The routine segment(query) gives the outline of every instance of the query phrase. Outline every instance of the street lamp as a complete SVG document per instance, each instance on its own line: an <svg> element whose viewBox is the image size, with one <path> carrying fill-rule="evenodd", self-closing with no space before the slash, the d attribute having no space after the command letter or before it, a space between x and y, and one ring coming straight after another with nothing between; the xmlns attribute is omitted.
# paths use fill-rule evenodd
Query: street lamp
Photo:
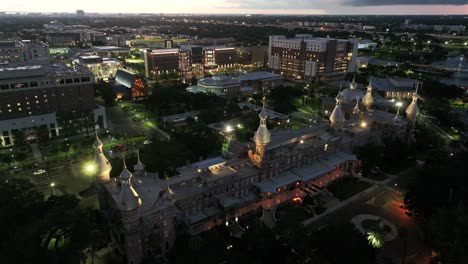
<svg viewBox="0 0 468 264"><path fill-rule="evenodd" d="M84 166L86 167L84 168L87 173L90 174L94 173L96 169L96 167L94 163L88 163Z"/></svg>
<svg viewBox="0 0 468 264"><path fill-rule="evenodd" d="M52 193L52 195L55 195L55 193L54 189L55 183L53 182L51 182L50 185Z"/></svg>
<svg viewBox="0 0 468 264"><path fill-rule="evenodd" d="M401 106L403 105L402 102L397 102L396 104L397 108L397 112L395 117L394 118L395 121L398 121L399 119L399 115Z"/></svg>

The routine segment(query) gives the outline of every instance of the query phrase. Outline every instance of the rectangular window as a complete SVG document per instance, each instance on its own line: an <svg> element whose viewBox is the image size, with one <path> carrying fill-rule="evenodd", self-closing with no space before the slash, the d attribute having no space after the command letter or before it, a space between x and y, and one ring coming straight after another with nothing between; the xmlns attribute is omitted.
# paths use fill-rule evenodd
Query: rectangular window
<svg viewBox="0 0 468 264"><path fill-rule="evenodd" d="M38 82L34 81L32 82L30 82L29 85L31 87L37 87L38 86Z"/></svg>
<svg viewBox="0 0 468 264"><path fill-rule="evenodd" d="M71 84L73 82L71 78L70 79L66 79L66 83L69 84Z"/></svg>
<svg viewBox="0 0 468 264"><path fill-rule="evenodd" d="M89 82L90 81L90 77L81 77L81 81L84 82Z"/></svg>
<svg viewBox="0 0 468 264"><path fill-rule="evenodd" d="M1 90L8 90L9 88L9 84L1 84L0 87Z"/></svg>
<svg viewBox="0 0 468 264"><path fill-rule="evenodd" d="M75 78L73 79L74 83L79 83L80 82L80 78Z"/></svg>

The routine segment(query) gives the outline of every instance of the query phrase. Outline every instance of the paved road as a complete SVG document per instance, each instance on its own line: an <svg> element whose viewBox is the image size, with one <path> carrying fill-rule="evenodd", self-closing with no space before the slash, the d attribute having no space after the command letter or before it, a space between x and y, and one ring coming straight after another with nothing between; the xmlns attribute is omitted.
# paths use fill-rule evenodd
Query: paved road
<svg viewBox="0 0 468 264"><path fill-rule="evenodd" d="M353 217L359 214L368 214L380 216L390 221L398 227L405 227L409 233L407 243L407 257L411 256L412 260L419 260L421 256L426 254L423 244L423 238L418 227L412 218L406 215L404 209L400 208L402 204L399 191L398 189L394 189L396 180L392 180L387 185L383 185L368 193L363 193L359 198L340 209L325 216L311 223L307 228L311 233L314 230L328 226L333 226L345 223L349 223ZM380 260L391 259L401 262L401 258L403 250L403 241L396 239L385 243L384 248L380 250L379 254Z"/></svg>

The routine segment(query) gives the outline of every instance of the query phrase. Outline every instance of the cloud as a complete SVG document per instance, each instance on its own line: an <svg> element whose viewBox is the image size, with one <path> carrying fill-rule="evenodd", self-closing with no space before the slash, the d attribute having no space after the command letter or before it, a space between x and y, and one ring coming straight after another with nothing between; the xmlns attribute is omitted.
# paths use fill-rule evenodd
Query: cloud
<svg viewBox="0 0 468 264"><path fill-rule="evenodd" d="M381 6L402 5L466 5L468 0L346 0L342 3L345 5L352 6Z"/></svg>
<svg viewBox="0 0 468 264"><path fill-rule="evenodd" d="M237 0L237 1L230 2L235 5L239 8L252 9L324 9L330 6L331 3L339 3L339 0Z"/></svg>

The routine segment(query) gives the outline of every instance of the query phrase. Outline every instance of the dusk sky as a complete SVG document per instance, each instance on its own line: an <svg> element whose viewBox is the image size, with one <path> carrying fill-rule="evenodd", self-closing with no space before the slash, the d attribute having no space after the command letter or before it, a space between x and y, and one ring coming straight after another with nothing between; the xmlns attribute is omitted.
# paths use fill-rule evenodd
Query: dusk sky
<svg viewBox="0 0 468 264"><path fill-rule="evenodd" d="M74 12L78 9L82 9L86 12L115 13L195 13L236 14L358 14L468 14L468 7L467 0L200 0L196 1L192 0L137 0L125 1L117 0L113 1L79 0L37 0L5 1L1 0L0 5L0 11L21 12Z"/></svg>

